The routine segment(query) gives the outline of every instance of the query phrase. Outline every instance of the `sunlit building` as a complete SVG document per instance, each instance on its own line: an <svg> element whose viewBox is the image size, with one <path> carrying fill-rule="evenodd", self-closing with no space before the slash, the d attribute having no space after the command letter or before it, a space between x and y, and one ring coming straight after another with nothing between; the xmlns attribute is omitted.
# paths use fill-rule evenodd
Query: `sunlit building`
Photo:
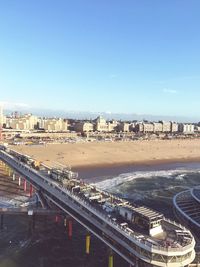
<svg viewBox="0 0 200 267"><path fill-rule="evenodd" d="M105 119L101 116L99 116L95 121L95 130L99 132L108 132L108 125Z"/></svg>
<svg viewBox="0 0 200 267"><path fill-rule="evenodd" d="M181 123L180 125L179 123L179 132L183 133L184 134L193 134L194 132L194 125L192 124L185 124Z"/></svg>
<svg viewBox="0 0 200 267"><path fill-rule="evenodd" d="M75 131L80 132L92 132L94 129L94 125L92 123L88 122L80 122L76 123L74 127Z"/></svg>

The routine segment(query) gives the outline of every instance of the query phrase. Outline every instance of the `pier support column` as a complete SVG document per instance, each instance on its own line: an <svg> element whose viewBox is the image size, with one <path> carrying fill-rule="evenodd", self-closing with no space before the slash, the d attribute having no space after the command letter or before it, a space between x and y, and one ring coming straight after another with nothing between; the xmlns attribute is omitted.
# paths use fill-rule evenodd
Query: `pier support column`
<svg viewBox="0 0 200 267"><path fill-rule="evenodd" d="M90 245L91 237L89 233L86 235L86 255L89 255L90 253Z"/></svg>
<svg viewBox="0 0 200 267"><path fill-rule="evenodd" d="M113 254L111 250L109 254L108 267L113 267Z"/></svg>
<svg viewBox="0 0 200 267"><path fill-rule="evenodd" d="M29 196L32 197L33 192L33 188L32 184L30 184L29 189Z"/></svg>
<svg viewBox="0 0 200 267"><path fill-rule="evenodd" d="M4 226L4 216L5 215L1 214L0 221L0 230L3 230Z"/></svg>
<svg viewBox="0 0 200 267"><path fill-rule="evenodd" d="M21 177L19 175L18 181L18 185L21 186Z"/></svg>
<svg viewBox="0 0 200 267"><path fill-rule="evenodd" d="M24 192L26 192L27 188L27 182L25 178L24 180Z"/></svg>
<svg viewBox="0 0 200 267"><path fill-rule="evenodd" d="M6 175L9 176L9 168L6 164L5 167Z"/></svg>
<svg viewBox="0 0 200 267"><path fill-rule="evenodd" d="M72 235L72 220L69 220L68 223L68 236L71 241Z"/></svg>
<svg viewBox="0 0 200 267"><path fill-rule="evenodd" d="M35 194L36 200L36 207L38 208L40 204L39 198L37 193Z"/></svg>
<svg viewBox="0 0 200 267"><path fill-rule="evenodd" d="M138 260L138 258L136 256L135 263L135 267L139 267Z"/></svg>
<svg viewBox="0 0 200 267"><path fill-rule="evenodd" d="M12 176L12 172L10 167L8 167L8 176L11 177Z"/></svg>
<svg viewBox="0 0 200 267"><path fill-rule="evenodd" d="M59 222L59 218L57 214L55 217L55 223L58 224Z"/></svg>
<svg viewBox="0 0 200 267"><path fill-rule="evenodd" d="M65 216L64 221L64 226L66 229L67 225L67 218Z"/></svg>

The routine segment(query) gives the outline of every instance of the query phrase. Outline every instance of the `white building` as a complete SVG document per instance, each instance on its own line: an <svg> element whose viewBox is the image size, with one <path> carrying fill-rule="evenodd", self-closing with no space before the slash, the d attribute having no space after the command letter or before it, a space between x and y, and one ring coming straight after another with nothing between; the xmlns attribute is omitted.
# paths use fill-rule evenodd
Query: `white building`
<svg viewBox="0 0 200 267"><path fill-rule="evenodd" d="M174 122L171 122L171 133L179 132L178 131L178 123Z"/></svg>
<svg viewBox="0 0 200 267"><path fill-rule="evenodd" d="M52 119L40 119L39 122L39 127L45 130L45 131L49 131L49 132L53 131L57 132L62 131L67 131L68 129L68 121L66 120L60 119L62 118L56 119L58 118L54 118Z"/></svg>
<svg viewBox="0 0 200 267"><path fill-rule="evenodd" d="M153 123L143 123L143 124L144 129L143 127L144 131L143 129L144 133L150 133L154 132L154 127Z"/></svg>
<svg viewBox="0 0 200 267"><path fill-rule="evenodd" d="M163 132L163 124L159 122L155 122L153 123L154 127L154 131L155 133L159 132Z"/></svg>
<svg viewBox="0 0 200 267"><path fill-rule="evenodd" d="M105 119L101 116L99 116L95 121L95 130L99 132L108 132L108 125Z"/></svg>
<svg viewBox="0 0 200 267"><path fill-rule="evenodd" d="M79 122L77 123L76 123L74 127L75 129L75 131L80 132L92 132L94 129L94 125L92 123L88 122Z"/></svg>
<svg viewBox="0 0 200 267"><path fill-rule="evenodd" d="M38 118L37 117L32 115L33 114L27 114L18 118L8 117L6 119L6 127L18 130L34 130L36 125L37 125Z"/></svg>
<svg viewBox="0 0 200 267"><path fill-rule="evenodd" d="M183 133L184 134L193 134L194 132L194 125L192 124L185 124L181 123L180 125L179 123L179 132Z"/></svg>
<svg viewBox="0 0 200 267"><path fill-rule="evenodd" d="M163 132L170 133L171 131L171 122L167 121L162 121L163 128Z"/></svg>

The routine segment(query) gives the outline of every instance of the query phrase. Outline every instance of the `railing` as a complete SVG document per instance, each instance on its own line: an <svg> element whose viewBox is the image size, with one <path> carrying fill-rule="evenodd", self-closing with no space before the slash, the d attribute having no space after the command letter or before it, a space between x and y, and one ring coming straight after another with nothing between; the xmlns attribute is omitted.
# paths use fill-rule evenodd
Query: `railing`
<svg viewBox="0 0 200 267"><path fill-rule="evenodd" d="M200 186L196 186L196 187L190 189L190 191L195 200L199 203L200 203ZM196 191L197 189L197 193Z"/></svg>
<svg viewBox="0 0 200 267"><path fill-rule="evenodd" d="M180 197L182 198L183 196L187 196L188 193L190 193L190 190L188 190L180 192L174 196L173 200L173 204L175 208L182 216L186 218L198 227L200 227L200 224L189 216L189 215L180 208L177 202L178 198Z"/></svg>

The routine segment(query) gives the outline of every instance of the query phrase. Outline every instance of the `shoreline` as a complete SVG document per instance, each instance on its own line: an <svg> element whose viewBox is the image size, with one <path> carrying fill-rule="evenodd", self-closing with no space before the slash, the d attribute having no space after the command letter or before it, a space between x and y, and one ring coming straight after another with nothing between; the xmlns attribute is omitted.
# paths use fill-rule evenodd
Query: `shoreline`
<svg viewBox="0 0 200 267"><path fill-rule="evenodd" d="M200 169L200 160L199 158L195 160L179 160L181 159L175 160L163 160L143 162L123 164L124 163L118 164L107 164L84 166L79 166L75 168L73 168L73 170L79 173L79 177L90 182L93 181L101 181L108 178L116 175L117 176L124 173L135 172L150 171L148 172L154 171L171 170L183 168L194 169Z"/></svg>
<svg viewBox="0 0 200 267"><path fill-rule="evenodd" d="M137 167L142 166L156 166L164 164L183 163L200 163L200 157L196 157L192 158L193 157L189 158L180 158L162 159L158 159L135 161L125 161L109 163L92 163L81 165L75 165L71 168L74 170L79 169L85 169L92 168L90 169L101 168L117 167L121 167L128 166L126 167L135 166Z"/></svg>

